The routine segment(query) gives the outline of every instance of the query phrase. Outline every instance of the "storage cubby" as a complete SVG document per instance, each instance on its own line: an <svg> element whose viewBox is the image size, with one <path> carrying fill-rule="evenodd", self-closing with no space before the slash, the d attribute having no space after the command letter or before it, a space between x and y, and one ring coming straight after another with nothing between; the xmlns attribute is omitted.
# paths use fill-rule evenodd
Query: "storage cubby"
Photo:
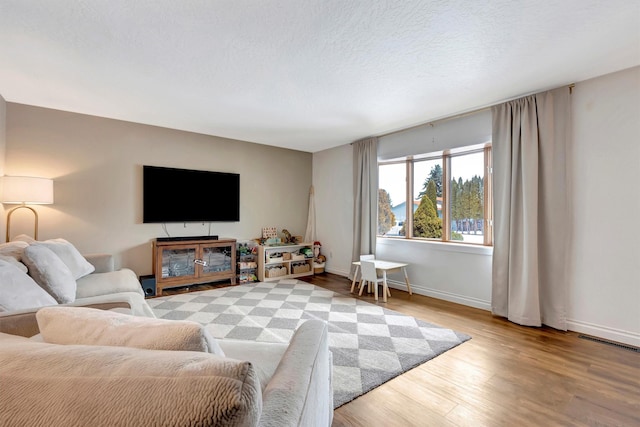
<svg viewBox="0 0 640 427"><path fill-rule="evenodd" d="M300 243L298 244L281 244L268 246L264 245L258 246L258 280L266 282L279 280L285 278L292 278L313 275L313 243ZM300 251L308 249L309 256L300 253Z"/></svg>

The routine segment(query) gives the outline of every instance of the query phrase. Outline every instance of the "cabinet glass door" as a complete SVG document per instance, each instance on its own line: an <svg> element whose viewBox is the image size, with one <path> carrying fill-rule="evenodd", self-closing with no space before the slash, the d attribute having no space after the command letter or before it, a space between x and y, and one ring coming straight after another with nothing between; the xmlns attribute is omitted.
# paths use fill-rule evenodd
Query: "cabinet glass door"
<svg viewBox="0 0 640 427"><path fill-rule="evenodd" d="M178 249L163 249L162 254L162 278L180 277L187 276L195 276L196 247L190 247L190 248Z"/></svg>
<svg viewBox="0 0 640 427"><path fill-rule="evenodd" d="M202 252L202 261L204 262L202 269L203 274L213 274L223 272L227 272L232 270L232 246L213 246L211 247L203 247Z"/></svg>

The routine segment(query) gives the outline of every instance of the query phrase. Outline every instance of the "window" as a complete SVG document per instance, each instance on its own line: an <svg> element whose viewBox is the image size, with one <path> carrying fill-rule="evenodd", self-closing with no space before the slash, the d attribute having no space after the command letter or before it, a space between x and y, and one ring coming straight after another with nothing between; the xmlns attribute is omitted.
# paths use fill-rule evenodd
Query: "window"
<svg viewBox="0 0 640 427"><path fill-rule="evenodd" d="M383 237L401 237L415 239L488 245L492 245L491 206L491 172L491 147L489 143L485 146L467 147L450 151L413 156L379 163L378 234ZM407 194L411 195L411 201L407 203Z"/></svg>
<svg viewBox="0 0 640 427"><path fill-rule="evenodd" d="M413 168L413 196L414 204L412 230L412 236L420 238L434 238L438 239L442 238L442 158L430 159L414 160L412 164Z"/></svg>
<svg viewBox="0 0 640 427"><path fill-rule="evenodd" d="M406 220L406 165L403 160L402 162L384 164L379 166L379 183L387 183L383 186L379 184L378 195L378 234L384 236L399 236L405 234L400 232Z"/></svg>

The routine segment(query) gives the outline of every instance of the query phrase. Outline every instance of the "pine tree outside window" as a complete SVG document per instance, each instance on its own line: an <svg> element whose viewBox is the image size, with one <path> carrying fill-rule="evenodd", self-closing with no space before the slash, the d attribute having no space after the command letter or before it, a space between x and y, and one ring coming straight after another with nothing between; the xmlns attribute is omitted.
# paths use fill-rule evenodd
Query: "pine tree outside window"
<svg viewBox="0 0 640 427"><path fill-rule="evenodd" d="M413 214L413 237L433 239L441 239L443 227L442 214L442 158L433 159L413 160L413 200L419 203Z"/></svg>

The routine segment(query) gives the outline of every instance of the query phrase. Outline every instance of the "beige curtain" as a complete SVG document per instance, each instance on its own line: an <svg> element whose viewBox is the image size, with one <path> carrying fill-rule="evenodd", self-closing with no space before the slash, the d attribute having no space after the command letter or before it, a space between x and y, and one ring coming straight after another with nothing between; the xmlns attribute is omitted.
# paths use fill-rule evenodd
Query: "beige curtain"
<svg viewBox="0 0 640 427"><path fill-rule="evenodd" d="M377 163L377 137L371 137L353 143L354 175L354 229L352 261L358 261L361 254L374 254L376 245L377 219L378 168ZM349 278L353 278L354 268L352 266Z"/></svg>
<svg viewBox="0 0 640 427"><path fill-rule="evenodd" d="M568 200L569 191L567 179L568 153L571 137L571 116L569 87L530 96L493 107L494 251L493 255L492 312L521 325L536 326L543 324L566 331L567 264L571 213Z"/></svg>
<svg viewBox="0 0 640 427"><path fill-rule="evenodd" d="M313 243L317 240L316 233L315 205L314 187L312 185L310 188L309 200L308 215L308 220L305 232L304 242L308 242Z"/></svg>

